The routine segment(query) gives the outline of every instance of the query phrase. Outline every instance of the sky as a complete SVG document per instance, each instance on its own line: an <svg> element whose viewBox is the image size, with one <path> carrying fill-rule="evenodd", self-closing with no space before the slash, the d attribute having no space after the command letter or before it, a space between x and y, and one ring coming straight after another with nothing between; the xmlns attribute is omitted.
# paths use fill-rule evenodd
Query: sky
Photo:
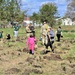
<svg viewBox="0 0 75 75"><path fill-rule="evenodd" d="M39 12L39 10L43 3L44 4L50 2L56 3L57 8L59 16L63 17L67 9L66 10L67 6L66 0L22 0L22 1L21 5L22 3L21 10L28 10L27 15L32 15L33 12L37 12L35 13Z"/></svg>

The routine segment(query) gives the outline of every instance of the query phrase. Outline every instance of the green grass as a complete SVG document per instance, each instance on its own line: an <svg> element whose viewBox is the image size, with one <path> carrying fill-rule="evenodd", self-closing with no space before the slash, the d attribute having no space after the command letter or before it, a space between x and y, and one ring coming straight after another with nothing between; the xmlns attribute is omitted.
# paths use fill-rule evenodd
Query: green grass
<svg viewBox="0 0 75 75"><path fill-rule="evenodd" d="M64 38L68 38L66 39L70 38L69 39L74 38L75 38L75 33L69 32L63 32L63 34Z"/></svg>
<svg viewBox="0 0 75 75"><path fill-rule="evenodd" d="M11 36L12 37L14 37L13 32L14 32L14 28L0 28L0 31L3 31L3 37L6 38L6 34L8 34L8 32ZM73 32L67 32L63 32L63 39L70 39L75 38L75 33ZM36 30L35 28L35 33L37 34L35 34L38 41L37 40L39 47L41 44L41 42L38 42L41 36L40 32L41 30L41 28L37 28ZM26 37L25 27L21 27L19 30L18 36L22 38L22 37ZM64 30L69 30L72 31L70 30L74 29L75 26L67 26L69 27L65 26L62 26L62 30L66 29ZM23 45L24 47L24 45L21 41L19 44L17 43L18 46L22 45L21 46ZM53 30L56 31L57 27L54 27ZM12 38L12 39L13 39L14 38ZM24 40L24 42L25 42L25 41Z"/></svg>
<svg viewBox="0 0 75 75"><path fill-rule="evenodd" d="M65 59L69 57L74 57L75 53L75 46L73 46L71 50L69 50L67 54L63 56L63 59Z"/></svg>
<svg viewBox="0 0 75 75"><path fill-rule="evenodd" d="M7 34L11 34L11 36L13 36L14 28L0 28L0 31L3 31L4 38L6 35ZM25 34L25 28L20 28L19 31L19 36L25 36L26 32Z"/></svg>

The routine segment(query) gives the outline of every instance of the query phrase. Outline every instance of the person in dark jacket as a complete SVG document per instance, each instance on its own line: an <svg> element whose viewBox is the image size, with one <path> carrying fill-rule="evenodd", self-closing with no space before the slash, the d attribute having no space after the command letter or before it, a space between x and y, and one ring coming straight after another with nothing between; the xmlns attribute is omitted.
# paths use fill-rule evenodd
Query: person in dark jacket
<svg viewBox="0 0 75 75"><path fill-rule="evenodd" d="M49 46L54 54L54 51L51 40L50 39L49 35L47 35L47 45L45 42L44 44L46 48L46 53L48 50L48 48Z"/></svg>
<svg viewBox="0 0 75 75"><path fill-rule="evenodd" d="M62 31L60 26L59 26L56 33L58 43L59 42L60 42L61 35Z"/></svg>
<svg viewBox="0 0 75 75"><path fill-rule="evenodd" d="M7 34L7 40L10 40L11 38L10 34Z"/></svg>
<svg viewBox="0 0 75 75"><path fill-rule="evenodd" d="M3 35L3 31L1 31L0 34L0 41L2 42Z"/></svg>
<svg viewBox="0 0 75 75"><path fill-rule="evenodd" d="M29 30L30 28L31 32L35 38L35 29L33 25L32 24L31 22L29 25Z"/></svg>

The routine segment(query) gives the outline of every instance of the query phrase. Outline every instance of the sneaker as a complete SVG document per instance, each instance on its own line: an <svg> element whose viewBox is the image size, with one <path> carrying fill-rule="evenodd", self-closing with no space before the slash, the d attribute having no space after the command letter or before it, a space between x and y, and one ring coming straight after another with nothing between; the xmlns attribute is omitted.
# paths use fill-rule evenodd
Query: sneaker
<svg viewBox="0 0 75 75"><path fill-rule="evenodd" d="M50 50L46 50L46 53L50 52Z"/></svg>

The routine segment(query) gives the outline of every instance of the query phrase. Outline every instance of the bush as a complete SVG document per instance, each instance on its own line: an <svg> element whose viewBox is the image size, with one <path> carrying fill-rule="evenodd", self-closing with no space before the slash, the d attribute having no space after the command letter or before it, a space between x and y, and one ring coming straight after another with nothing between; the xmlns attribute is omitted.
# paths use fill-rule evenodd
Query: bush
<svg viewBox="0 0 75 75"><path fill-rule="evenodd" d="M70 32L75 32L75 30L71 30Z"/></svg>
<svg viewBox="0 0 75 75"><path fill-rule="evenodd" d="M62 30L62 32L70 32L67 30Z"/></svg>

